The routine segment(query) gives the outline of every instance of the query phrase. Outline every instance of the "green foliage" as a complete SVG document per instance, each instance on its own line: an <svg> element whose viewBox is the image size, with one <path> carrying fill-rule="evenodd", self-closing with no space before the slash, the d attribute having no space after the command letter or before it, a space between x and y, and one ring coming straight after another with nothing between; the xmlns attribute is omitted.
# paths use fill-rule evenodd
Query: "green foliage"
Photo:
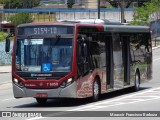
<svg viewBox="0 0 160 120"><path fill-rule="evenodd" d="M8 33L4 32L0 32L0 41L5 41L5 39Z"/></svg>
<svg viewBox="0 0 160 120"><path fill-rule="evenodd" d="M40 4L40 0L23 0L23 7L28 8L30 8L38 6Z"/></svg>
<svg viewBox="0 0 160 120"><path fill-rule="evenodd" d="M115 8L111 5L107 5L106 8L111 8L109 9Z"/></svg>
<svg viewBox="0 0 160 120"><path fill-rule="evenodd" d="M5 4L7 0L0 0L0 4Z"/></svg>
<svg viewBox="0 0 160 120"><path fill-rule="evenodd" d="M75 4L75 0L67 0L67 7L69 8L73 8L71 7Z"/></svg>
<svg viewBox="0 0 160 120"><path fill-rule="evenodd" d="M145 5L136 9L136 12L131 23L131 24L136 25L149 25L149 15L153 13L154 12L160 11L160 7L159 9L160 4L159 0L151 0L151 2L147 2L143 4Z"/></svg>
<svg viewBox="0 0 160 120"><path fill-rule="evenodd" d="M16 14L11 16L10 19L11 23L15 25L16 26L20 24L27 23L33 22L32 21L32 19L30 14L28 13L16 13Z"/></svg>
<svg viewBox="0 0 160 120"><path fill-rule="evenodd" d="M30 8L38 6L40 4L40 0L0 0L0 4L4 4L4 8L9 9L7 8L12 8L10 9L15 8L21 8L25 7L26 8Z"/></svg>

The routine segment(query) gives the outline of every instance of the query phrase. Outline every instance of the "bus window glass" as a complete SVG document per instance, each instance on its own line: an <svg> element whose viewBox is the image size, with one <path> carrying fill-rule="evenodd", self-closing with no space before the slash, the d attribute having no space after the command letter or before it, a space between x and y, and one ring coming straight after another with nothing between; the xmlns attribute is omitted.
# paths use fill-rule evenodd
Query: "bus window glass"
<svg viewBox="0 0 160 120"><path fill-rule="evenodd" d="M33 72L68 72L71 70L72 54L72 39L70 38L46 38L42 39L21 39L17 40L16 60L16 68L18 71Z"/></svg>

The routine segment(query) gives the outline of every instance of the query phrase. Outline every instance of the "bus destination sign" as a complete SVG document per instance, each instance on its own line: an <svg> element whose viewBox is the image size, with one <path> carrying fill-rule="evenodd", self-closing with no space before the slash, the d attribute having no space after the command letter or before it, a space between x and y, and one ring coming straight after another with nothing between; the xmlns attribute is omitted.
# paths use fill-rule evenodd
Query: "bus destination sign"
<svg viewBox="0 0 160 120"><path fill-rule="evenodd" d="M71 26L35 26L33 27L19 27L18 30L18 35L44 35L59 34L73 34L73 27Z"/></svg>

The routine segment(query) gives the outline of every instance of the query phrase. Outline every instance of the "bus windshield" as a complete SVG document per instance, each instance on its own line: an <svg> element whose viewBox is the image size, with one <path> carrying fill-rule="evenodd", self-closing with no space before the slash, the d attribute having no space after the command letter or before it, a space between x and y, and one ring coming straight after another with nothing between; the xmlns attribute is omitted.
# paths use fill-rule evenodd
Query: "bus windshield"
<svg viewBox="0 0 160 120"><path fill-rule="evenodd" d="M16 53L16 58L15 62L16 62L15 68L16 66L16 71L23 72L69 72L71 71L73 47L73 38L44 38L42 39L38 38L34 38L28 39L22 38L24 39L19 39L17 40Z"/></svg>

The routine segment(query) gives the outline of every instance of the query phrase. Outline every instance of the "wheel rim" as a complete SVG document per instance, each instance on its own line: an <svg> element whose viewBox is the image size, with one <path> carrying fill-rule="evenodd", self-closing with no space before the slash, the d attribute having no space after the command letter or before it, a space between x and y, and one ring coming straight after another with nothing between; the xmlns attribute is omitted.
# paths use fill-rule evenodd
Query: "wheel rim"
<svg viewBox="0 0 160 120"><path fill-rule="evenodd" d="M95 81L94 84L94 96L97 97L98 97L99 91L99 89L97 81Z"/></svg>
<svg viewBox="0 0 160 120"><path fill-rule="evenodd" d="M139 83L139 75L137 73L135 79L136 79L135 82L136 89L139 89L140 84Z"/></svg>

